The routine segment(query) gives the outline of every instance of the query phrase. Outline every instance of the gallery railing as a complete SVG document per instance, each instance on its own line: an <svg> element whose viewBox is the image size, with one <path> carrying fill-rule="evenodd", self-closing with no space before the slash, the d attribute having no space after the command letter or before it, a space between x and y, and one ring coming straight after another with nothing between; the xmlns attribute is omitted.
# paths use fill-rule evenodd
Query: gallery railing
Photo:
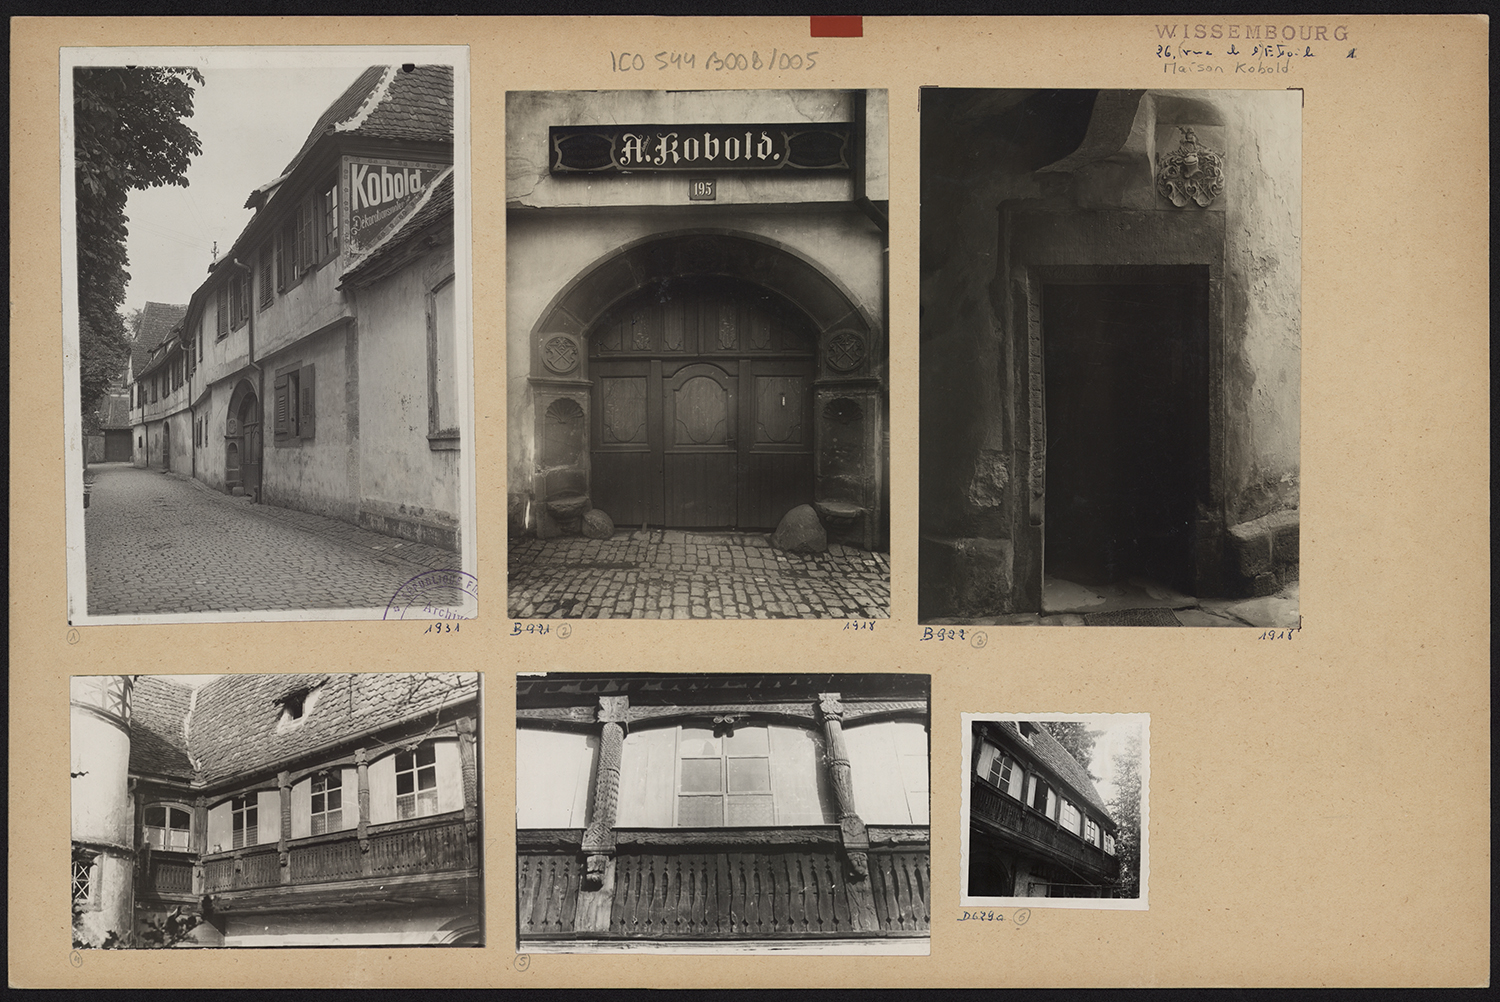
<svg viewBox="0 0 1500 1002"><path fill-rule="evenodd" d="M186 898L193 896L193 858L187 855L169 855L152 851L144 870L138 892L143 897Z"/></svg>
<svg viewBox="0 0 1500 1002"><path fill-rule="evenodd" d="M1022 836L1030 842L1081 863L1099 875L1111 879L1118 875L1119 865L1118 858L1068 832L1040 814L1026 808L1021 802L1002 793L976 778L971 784L970 811L975 816L986 819Z"/></svg>
<svg viewBox="0 0 1500 1002"><path fill-rule="evenodd" d="M205 856L203 862L203 894L279 886L321 883L370 877L449 872L478 866L478 844L469 841L461 814L448 815L369 827L367 838L368 848L362 848L356 828L289 842L285 868L275 843Z"/></svg>
<svg viewBox="0 0 1500 1002"><path fill-rule="evenodd" d="M576 921L585 861L578 847L580 832L524 831L518 834L518 927L522 938L717 939L819 939L870 936L927 936L930 929L930 875L926 828L888 829L889 840L881 845L881 830L872 829L867 878L851 880L836 827L797 829L688 829L618 832L606 928L580 929Z"/></svg>

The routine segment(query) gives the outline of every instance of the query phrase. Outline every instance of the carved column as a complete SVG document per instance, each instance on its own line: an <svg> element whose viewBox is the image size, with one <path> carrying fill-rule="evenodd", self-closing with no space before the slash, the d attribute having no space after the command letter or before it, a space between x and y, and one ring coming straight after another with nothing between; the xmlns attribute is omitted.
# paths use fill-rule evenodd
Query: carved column
<svg viewBox="0 0 1500 1002"><path fill-rule="evenodd" d="M193 893L199 897L204 893L204 871L202 858L207 846L207 824L208 814L206 797L200 796L193 801L193 829L192 850L194 854L193 875Z"/></svg>
<svg viewBox="0 0 1500 1002"><path fill-rule="evenodd" d="M280 833L278 841L278 857L281 870L280 882L284 884L289 883L291 879L288 843L291 836L291 785L288 771L281 771L278 775L278 783L280 798Z"/></svg>
<svg viewBox="0 0 1500 1002"><path fill-rule="evenodd" d="M608 931L614 881L615 825L623 741L629 714L628 696L609 696L599 698L598 719L602 726L592 822L584 833L581 849L586 859L586 869L575 917L575 930L581 933Z"/></svg>
<svg viewBox="0 0 1500 1002"><path fill-rule="evenodd" d="M842 732L843 707L840 693L819 693L818 711L823 722L830 779L837 800L842 842L848 862L850 879L845 886L853 928L857 931L873 931L878 929L878 920L875 912L873 895L868 877L868 852L870 845L866 826L856 811L852 783L852 770Z"/></svg>
<svg viewBox="0 0 1500 1002"><path fill-rule="evenodd" d="M362 857L361 868L363 873L369 875L372 871L372 865L368 855L370 847L368 832L370 812L370 796L368 772L368 760L366 750L362 747L356 749L354 755L357 774L357 783L356 800L358 813L356 830Z"/></svg>
<svg viewBox="0 0 1500 1002"><path fill-rule="evenodd" d="M467 838L471 843L478 839L478 800L475 721L472 717L461 717L456 722L456 729L458 734L464 802L463 811Z"/></svg>

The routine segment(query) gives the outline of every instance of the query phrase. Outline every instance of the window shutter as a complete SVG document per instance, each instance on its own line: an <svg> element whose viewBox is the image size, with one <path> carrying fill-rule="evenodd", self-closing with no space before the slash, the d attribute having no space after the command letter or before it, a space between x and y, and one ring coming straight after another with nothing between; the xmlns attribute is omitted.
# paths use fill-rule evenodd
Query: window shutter
<svg viewBox="0 0 1500 1002"><path fill-rule="evenodd" d="M299 206L297 217L298 231L297 237L298 255L298 270L299 274L311 268L315 260L312 244L312 202L310 197Z"/></svg>
<svg viewBox="0 0 1500 1002"><path fill-rule="evenodd" d="M273 239L275 268L277 279L276 287L280 291L284 291L286 287L286 253L284 232L277 232Z"/></svg>
<svg viewBox="0 0 1500 1002"><path fill-rule="evenodd" d="M273 300L273 271L272 264L273 258L271 249L269 245L262 248L260 256L260 296L259 303L262 308L268 307Z"/></svg>
<svg viewBox="0 0 1500 1002"><path fill-rule="evenodd" d="M277 376L274 383L274 434L278 436L287 435L288 401L288 375Z"/></svg>
<svg viewBox="0 0 1500 1002"><path fill-rule="evenodd" d="M216 314L217 332L220 338L228 333L228 302L227 289L221 288L217 298L217 310Z"/></svg>
<svg viewBox="0 0 1500 1002"><path fill-rule="evenodd" d="M298 429L301 438L313 438L315 431L315 389L314 366L310 363L300 370L298 383L299 389Z"/></svg>

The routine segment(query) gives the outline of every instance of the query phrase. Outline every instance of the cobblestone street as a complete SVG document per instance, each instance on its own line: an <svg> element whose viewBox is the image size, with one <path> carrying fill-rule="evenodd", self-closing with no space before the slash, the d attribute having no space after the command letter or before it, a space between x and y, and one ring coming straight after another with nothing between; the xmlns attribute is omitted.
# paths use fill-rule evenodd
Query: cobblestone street
<svg viewBox="0 0 1500 1002"><path fill-rule="evenodd" d="M734 533L709 534L657 530L618 533L606 541L567 536L549 540L523 539L510 542L508 610L509 618L766 619L811 618L889 618L889 556L831 543L827 553L805 556L784 553L769 546L766 534Z"/></svg>
<svg viewBox="0 0 1500 1002"><path fill-rule="evenodd" d="M447 551L378 534L335 519L220 494L191 479L121 464L96 464L88 470L90 501L85 513L88 614L93 615L142 615L184 613L369 608L383 611L402 584L427 570L458 567L460 557Z"/></svg>

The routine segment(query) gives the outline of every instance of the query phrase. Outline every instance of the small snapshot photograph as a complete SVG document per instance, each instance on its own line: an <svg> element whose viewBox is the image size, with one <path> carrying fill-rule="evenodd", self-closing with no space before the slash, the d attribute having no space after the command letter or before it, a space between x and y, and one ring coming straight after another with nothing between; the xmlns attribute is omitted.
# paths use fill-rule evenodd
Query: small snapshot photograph
<svg viewBox="0 0 1500 1002"><path fill-rule="evenodd" d="M873 953L926 955L930 952L929 786L930 676L910 674L548 674L517 677L517 949L527 952Z"/></svg>
<svg viewBox="0 0 1500 1002"><path fill-rule="evenodd" d="M481 878L480 684L477 673L420 673L77 676L70 679L72 906L73 949L117 949L349 946L483 946L484 936Z"/></svg>
<svg viewBox="0 0 1500 1002"><path fill-rule="evenodd" d="M890 602L888 372L888 110L885 90L772 90L511 92L506 95L508 614L511 618L757 619L888 618Z"/></svg>
<svg viewBox="0 0 1500 1002"><path fill-rule="evenodd" d="M919 620L936 624L1299 628L1301 301L1301 92L1296 90L1016 90L924 88L921 92Z"/></svg>
<svg viewBox="0 0 1500 1002"><path fill-rule="evenodd" d="M964 713L963 756L969 764L963 790L962 904L1146 910L1147 906L1149 789L1149 714L976 714Z"/></svg>
<svg viewBox="0 0 1500 1002"><path fill-rule="evenodd" d="M65 370L69 611L72 624L395 618L469 618L476 610L469 298L467 48L326 48L65 49L62 68Z"/></svg>

